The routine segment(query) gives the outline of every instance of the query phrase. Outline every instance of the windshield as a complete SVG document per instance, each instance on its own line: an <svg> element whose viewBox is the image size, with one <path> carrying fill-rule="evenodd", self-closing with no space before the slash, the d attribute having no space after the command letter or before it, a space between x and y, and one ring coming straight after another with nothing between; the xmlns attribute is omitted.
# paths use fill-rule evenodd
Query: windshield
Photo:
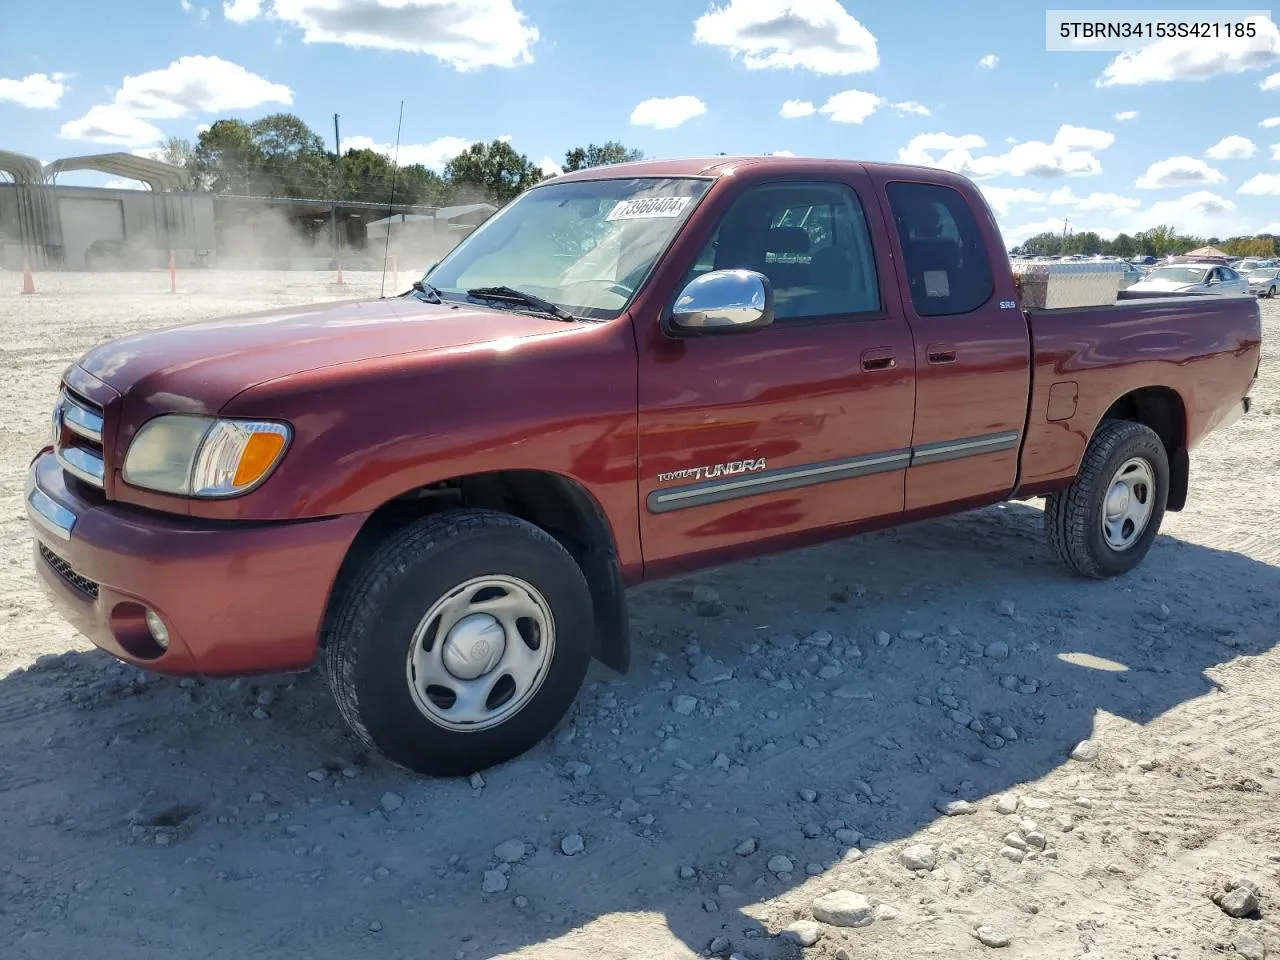
<svg viewBox="0 0 1280 960"><path fill-rule="evenodd" d="M1161 281L1182 284L1197 284L1203 282L1207 271L1202 267L1180 266L1159 267L1144 278L1148 281Z"/></svg>
<svg viewBox="0 0 1280 960"><path fill-rule="evenodd" d="M620 315L711 182L692 178L633 178L553 183L528 190L474 231L423 278L446 300L467 300L469 290L506 286L547 300L578 317L609 320Z"/></svg>
<svg viewBox="0 0 1280 960"><path fill-rule="evenodd" d="M1249 270L1248 277L1251 279L1274 279L1279 271L1275 268L1271 267L1260 267Z"/></svg>

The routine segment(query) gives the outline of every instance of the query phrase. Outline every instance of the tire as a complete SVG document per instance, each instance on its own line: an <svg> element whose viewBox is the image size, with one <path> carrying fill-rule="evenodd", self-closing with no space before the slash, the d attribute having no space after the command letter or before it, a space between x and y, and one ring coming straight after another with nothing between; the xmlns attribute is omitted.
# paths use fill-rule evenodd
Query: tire
<svg viewBox="0 0 1280 960"><path fill-rule="evenodd" d="M1274 298L1276 295L1276 287L1272 286L1268 289L1267 298Z"/></svg>
<svg viewBox="0 0 1280 960"><path fill-rule="evenodd" d="M1050 495L1046 500L1045 525L1047 537L1058 559L1071 571L1086 578L1103 579L1119 576L1135 568L1149 552L1163 519L1170 483L1168 456L1162 440L1153 430L1135 421L1104 421L1088 444L1078 476L1066 490ZM1128 497L1118 494L1112 499L1113 485L1119 480L1127 485ZM1133 519L1145 512L1147 517L1141 526ZM1133 509L1134 513L1119 511L1122 502ZM1103 521L1108 515L1115 517L1108 527ZM1145 488L1147 500L1142 497L1141 488Z"/></svg>
<svg viewBox="0 0 1280 960"><path fill-rule="evenodd" d="M463 776L513 759L539 743L567 713L577 695L590 662L594 625L591 593L577 562L557 541L536 526L504 513L467 509L432 515L399 528L378 545L336 602L325 649L326 676L342 715L357 737L398 765L430 776Z"/></svg>

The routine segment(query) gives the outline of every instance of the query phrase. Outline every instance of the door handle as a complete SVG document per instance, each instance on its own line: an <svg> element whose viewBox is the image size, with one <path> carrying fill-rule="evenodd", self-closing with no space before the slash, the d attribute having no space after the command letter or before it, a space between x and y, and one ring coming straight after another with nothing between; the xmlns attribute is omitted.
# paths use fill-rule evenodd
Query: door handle
<svg viewBox="0 0 1280 960"><path fill-rule="evenodd" d="M876 371L892 369L896 366L896 357L891 348L875 348L864 351L861 357L861 365L863 370L870 371Z"/></svg>
<svg viewBox="0 0 1280 960"><path fill-rule="evenodd" d="M928 344L927 351L927 359L929 364L935 365L953 363L957 361L957 350L953 345L942 343Z"/></svg>

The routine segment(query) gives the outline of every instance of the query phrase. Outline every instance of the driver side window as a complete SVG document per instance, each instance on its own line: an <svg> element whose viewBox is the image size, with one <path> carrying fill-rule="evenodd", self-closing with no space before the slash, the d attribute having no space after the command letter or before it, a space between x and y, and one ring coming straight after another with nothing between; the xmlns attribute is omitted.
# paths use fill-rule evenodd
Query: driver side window
<svg viewBox="0 0 1280 960"><path fill-rule="evenodd" d="M776 321L876 312L881 304L871 243L863 209L855 193L844 184L814 182L770 184L749 188L737 199L697 259L686 281L715 269L746 269L765 274L774 290Z"/></svg>

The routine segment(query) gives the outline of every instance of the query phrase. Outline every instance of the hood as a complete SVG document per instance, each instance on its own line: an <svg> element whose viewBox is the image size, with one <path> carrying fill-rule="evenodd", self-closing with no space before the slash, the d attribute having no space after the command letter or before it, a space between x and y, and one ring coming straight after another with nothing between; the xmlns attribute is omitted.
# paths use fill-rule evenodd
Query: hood
<svg viewBox="0 0 1280 960"><path fill-rule="evenodd" d="M77 365L121 394L131 393L149 401L167 398L195 412L214 412L236 394L259 383L305 371L397 355L442 350L510 338L519 339L567 332L579 326L541 317L465 304L428 304L413 298L340 302L282 308L176 326L117 339L92 349Z"/></svg>
<svg viewBox="0 0 1280 960"><path fill-rule="evenodd" d="M1147 290L1162 292L1175 292L1190 289L1201 284L1189 284L1178 281L1145 279L1136 282L1132 287L1140 287Z"/></svg>

